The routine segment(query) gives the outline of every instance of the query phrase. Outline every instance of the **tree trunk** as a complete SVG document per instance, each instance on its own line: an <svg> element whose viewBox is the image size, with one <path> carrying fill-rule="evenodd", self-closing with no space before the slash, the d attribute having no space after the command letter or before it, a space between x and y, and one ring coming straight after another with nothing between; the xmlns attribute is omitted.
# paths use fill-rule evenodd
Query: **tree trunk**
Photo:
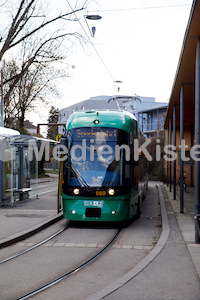
<svg viewBox="0 0 200 300"><path fill-rule="evenodd" d="M21 111L21 114L19 118L19 127L20 129L24 128L25 115L25 111L23 108Z"/></svg>

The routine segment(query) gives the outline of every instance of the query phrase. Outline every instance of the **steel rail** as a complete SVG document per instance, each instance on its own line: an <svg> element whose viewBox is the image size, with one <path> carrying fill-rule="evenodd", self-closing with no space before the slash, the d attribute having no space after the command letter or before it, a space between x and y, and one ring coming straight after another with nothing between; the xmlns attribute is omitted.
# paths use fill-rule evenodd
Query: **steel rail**
<svg viewBox="0 0 200 300"><path fill-rule="evenodd" d="M17 300L24 300L29 298L43 291L68 278L71 276L75 275L78 272L84 269L85 268L97 259L108 250L117 238L121 231L121 229L118 229L117 232L107 245L101 250L96 254L88 260L82 264L73 269L74 270L69 271L61 276L48 283L33 291L21 297L16 299Z"/></svg>
<svg viewBox="0 0 200 300"><path fill-rule="evenodd" d="M66 226L62 229L57 232L51 236L44 240L25 250L18 253L5 259L0 261L0 264L2 264L11 260L29 252L40 246L57 236L67 229L70 226L68 225Z"/></svg>

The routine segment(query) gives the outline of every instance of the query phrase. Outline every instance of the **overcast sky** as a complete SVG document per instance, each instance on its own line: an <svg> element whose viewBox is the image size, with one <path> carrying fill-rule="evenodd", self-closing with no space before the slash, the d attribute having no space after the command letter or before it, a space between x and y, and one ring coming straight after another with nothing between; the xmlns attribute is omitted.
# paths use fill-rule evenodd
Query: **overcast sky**
<svg viewBox="0 0 200 300"><path fill-rule="evenodd" d="M116 87L114 83L116 79L124 82L120 86L120 93L124 94L156 97L156 101L168 101L170 94L185 31L187 24L192 2L191 0L151 0L142 1L132 0L101 0L95 2L89 6L86 14L97 13L102 16L102 19L97 21L88 21L89 27L96 26L96 33L94 38L89 37L94 46L90 44L85 45L85 49L79 46L74 49L74 53L68 57L68 62L72 63L76 67L70 72L72 77L67 79L62 91L67 100L62 103L65 106L87 99L92 96L101 95L112 95L117 93ZM82 17L80 21L77 25L82 34L89 34L85 21ZM84 26L84 33L81 26Z"/></svg>
<svg viewBox="0 0 200 300"><path fill-rule="evenodd" d="M92 1L83 14L97 14L101 15L102 19L97 21L87 21L89 27L96 26L95 38L91 37L84 18L80 14L73 17L81 17L79 22L73 22L74 29L92 41L83 44L77 43L69 53L65 62L76 67L70 70L70 77L59 83L63 98L54 104L62 108L71 105L94 96L103 95L112 95L117 94L117 87L114 81L123 81L120 85L120 94L155 97L157 101L168 101L170 95L185 32L191 7L192 0L100 0L96 1ZM66 4L66 8L73 7L75 1L71 0L61 0Z"/></svg>

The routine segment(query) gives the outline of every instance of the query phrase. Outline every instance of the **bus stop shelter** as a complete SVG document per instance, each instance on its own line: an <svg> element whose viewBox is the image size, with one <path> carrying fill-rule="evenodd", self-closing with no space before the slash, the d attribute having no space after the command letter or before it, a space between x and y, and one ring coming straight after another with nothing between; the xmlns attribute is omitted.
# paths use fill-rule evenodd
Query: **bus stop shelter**
<svg viewBox="0 0 200 300"><path fill-rule="evenodd" d="M0 206L9 205L13 205L14 201L23 200L31 196L38 196L38 162L35 155L30 162L29 155L28 146L30 140L36 140L38 143L38 139L34 137L25 135L16 135L4 134L0 130Z"/></svg>

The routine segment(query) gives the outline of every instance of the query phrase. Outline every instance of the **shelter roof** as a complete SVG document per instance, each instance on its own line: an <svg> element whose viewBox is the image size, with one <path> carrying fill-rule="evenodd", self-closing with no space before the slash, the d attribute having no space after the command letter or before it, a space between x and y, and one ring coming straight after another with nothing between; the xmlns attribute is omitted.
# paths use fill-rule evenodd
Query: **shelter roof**
<svg viewBox="0 0 200 300"><path fill-rule="evenodd" d="M177 123L178 127L180 118L179 114L180 97L181 85L184 89L184 98L185 120L185 124L192 125L194 122L194 94L195 72L196 50L197 45L197 41L200 36L200 0L194 0L192 6L185 34L178 64L172 89L165 121L165 128L167 128L169 120L172 116L174 106L177 106Z"/></svg>
<svg viewBox="0 0 200 300"><path fill-rule="evenodd" d="M9 136L20 135L19 131L12 129L4 127L0 127L0 136L5 137Z"/></svg>

